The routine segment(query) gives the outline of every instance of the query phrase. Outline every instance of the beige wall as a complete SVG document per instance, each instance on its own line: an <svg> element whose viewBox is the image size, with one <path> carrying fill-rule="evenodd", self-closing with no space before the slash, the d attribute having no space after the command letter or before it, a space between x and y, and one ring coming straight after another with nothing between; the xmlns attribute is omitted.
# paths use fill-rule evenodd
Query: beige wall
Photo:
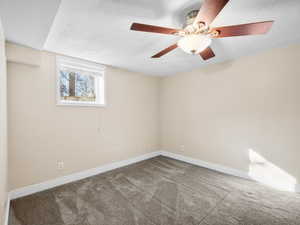
<svg viewBox="0 0 300 225"><path fill-rule="evenodd" d="M7 125L6 127L7 122L6 118L7 110L6 87L7 89L6 72L6 68L5 45L5 41L4 34L2 29L1 20L0 21L0 224L4 224L4 218L6 205L7 195Z"/></svg>
<svg viewBox="0 0 300 225"><path fill-rule="evenodd" d="M294 45L220 64L207 66L199 70L161 79L107 67L108 106L104 108L72 107L55 106L55 54L9 45L8 54L10 60L24 63L8 63L9 107L9 167L10 189L41 182L61 176L162 149L248 172L251 165L249 158L249 149L255 151L284 172L300 181L300 172L298 160L300 156L300 141L299 136L300 121L299 117L300 83L300 45ZM57 161L64 161L65 169L61 171L57 169ZM30 61L34 65L29 67Z"/></svg>
<svg viewBox="0 0 300 225"><path fill-rule="evenodd" d="M294 177L300 182L300 167L299 163L300 153L300 55L300 45L293 45L288 47L276 49L256 55L245 57L238 60L216 65L211 65L195 71L164 78L161 85L161 135L162 149L192 157L202 160L245 171L249 171L249 149L255 151L279 169Z"/></svg>
<svg viewBox="0 0 300 225"><path fill-rule="evenodd" d="M18 63L8 63L9 113L9 167L10 189L13 189L28 185L45 181L72 173L141 155L150 152L158 150L158 109L159 79L109 67L106 70L107 92L107 107L102 108L92 107L56 106L55 95L56 77L55 54L40 51L40 67L36 67ZM8 44L8 51L11 58L17 59L22 57L13 57L12 54L24 54L29 58L28 54L36 54L37 52L31 49L25 49ZM62 171L57 169L57 161L64 161L65 167Z"/></svg>

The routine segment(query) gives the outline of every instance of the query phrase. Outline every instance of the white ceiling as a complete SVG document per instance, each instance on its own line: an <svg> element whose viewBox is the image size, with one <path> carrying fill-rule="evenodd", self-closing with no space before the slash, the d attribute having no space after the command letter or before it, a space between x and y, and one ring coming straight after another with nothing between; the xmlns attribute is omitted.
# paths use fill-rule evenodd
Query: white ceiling
<svg viewBox="0 0 300 225"><path fill-rule="evenodd" d="M6 39L12 42L39 49L42 49L44 45L50 29L58 9L61 0L5 0L0 0L0 15L3 25L5 31Z"/></svg>
<svg viewBox="0 0 300 225"><path fill-rule="evenodd" d="M184 21L184 16L189 10L199 8L202 0L161 0L157 1L141 0L62 0L59 7L59 0L29 0L23 1L19 0L0 0L0 13L8 40L29 46L89 60L151 75L168 75L192 70L211 63L216 63L254 53L278 46L282 46L295 42L300 42L300 32L298 28L300 20L300 0L231 0L214 22L213 26L229 25L268 20L276 20L273 28L267 35L236 37L213 40L212 47L216 54L215 58L205 62L200 57L187 54L178 49L159 59L149 58L154 54L176 42L178 37L165 35L130 31L129 29L132 22L137 22L169 27L180 28Z"/></svg>

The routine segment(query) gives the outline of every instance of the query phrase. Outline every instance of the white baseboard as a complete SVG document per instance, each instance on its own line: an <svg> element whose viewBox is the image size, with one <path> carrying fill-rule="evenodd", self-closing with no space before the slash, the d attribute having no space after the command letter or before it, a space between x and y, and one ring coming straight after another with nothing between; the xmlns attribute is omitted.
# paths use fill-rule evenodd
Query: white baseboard
<svg viewBox="0 0 300 225"><path fill-rule="evenodd" d="M247 172L242 171L235 169L208 162L203 161L189 157L173 153L165 151L161 151L161 155L175 159L192 164L198 166L206 168L217 171L223 173L246 179L251 179L252 181L251 177L248 176Z"/></svg>
<svg viewBox="0 0 300 225"><path fill-rule="evenodd" d="M196 159L178 154L173 153L166 151L161 151L161 155L192 164L198 166L210 169L216 171L226 174L246 179L251 180L253 180L261 183L261 181L249 176L247 172L227 167L212 163ZM275 184L274 186L268 185L276 189L284 191L290 191L298 193L300 193L300 185L298 182L294 187L287 189L281 185L276 186Z"/></svg>
<svg viewBox="0 0 300 225"><path fill-rule="evenodd" d="M52 188L72 182L80 180L89 177L106 172L111 170L129 165L135 163L148 159L158 156L162 153L159 152L153 152L146 154L133 158L109 164L95 168L76 173L51 180L41 183L31 185L17 189L14 190L10 192L10 198L11 200L22 197L39 192Z"/></svg>
<svg viewBox="0 0 300 225"><path fill-rule="evenodd" d="M189 157L165 151L156 151L133 158L109 164L80 172L65 176L41 183L28 186L11 191L9 194L11 200L22 197L39 192L52 188L65 184L76 181L99 174L115 169L129 165L135 163L148 159L161 155L192 164L203 167L223 173L246 179L254 180L246 172L216 164L203 161ZM296 186L296 192L300 192L300 186L298 183Z"/></svg>
<svg viewBox="0 0 300 225"><path fill-rule="evenodd" d="M10 195L8 194L6 205L5 212L4 225L8 225L9 216L10 202Z"/></svg>

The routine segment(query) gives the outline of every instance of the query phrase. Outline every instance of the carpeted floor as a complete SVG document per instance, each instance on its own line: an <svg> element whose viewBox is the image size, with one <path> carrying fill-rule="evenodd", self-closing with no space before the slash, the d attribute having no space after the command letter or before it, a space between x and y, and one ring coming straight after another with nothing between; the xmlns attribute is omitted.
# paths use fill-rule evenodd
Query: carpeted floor
<svg viewBox="0 0 300 225"><path fill-rule="evenodd" d="M277 191L254 182L237 178L160 156L155 158L76 182L36 194L12 201L11 206L9 225L288 225L300 224L300 194Z"/></svg>

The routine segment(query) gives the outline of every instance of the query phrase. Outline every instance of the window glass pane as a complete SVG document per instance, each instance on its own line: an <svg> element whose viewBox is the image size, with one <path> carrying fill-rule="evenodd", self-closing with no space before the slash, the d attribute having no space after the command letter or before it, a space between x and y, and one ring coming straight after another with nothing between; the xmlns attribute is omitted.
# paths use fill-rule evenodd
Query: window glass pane
<svg viewBox="0 0 300 225"><path fill-rule="evenodd" d="M69 96L69 73L61 70L60 73L60 96L62 97Z"/></svg>
<svg viewBox="0 0 300 225"><path fill-rule="evenodd" d="M95 89L95 78L94 76L86 75L76 74L75 95L76 96L80 98L80 101L88 101L93 102L96 100Z"/></svg>
<svg viewBox="0 0 300 225"><path fill-rule="evenodd" d="M88 74L81 73L76 71L62 70L60 70L60 96L61 100L70 101L91 102L96 102L96 77L92 75Z"/></svg>
<svg viewBox="0 0 300 225"><path fill-rule="evenodd" d="M57 86L57 103L61 105L96 106L105 106L105 91L104 66L97 64L81 60L74 59L65 57L57 57L57 67L58 71Z"/></svg>

